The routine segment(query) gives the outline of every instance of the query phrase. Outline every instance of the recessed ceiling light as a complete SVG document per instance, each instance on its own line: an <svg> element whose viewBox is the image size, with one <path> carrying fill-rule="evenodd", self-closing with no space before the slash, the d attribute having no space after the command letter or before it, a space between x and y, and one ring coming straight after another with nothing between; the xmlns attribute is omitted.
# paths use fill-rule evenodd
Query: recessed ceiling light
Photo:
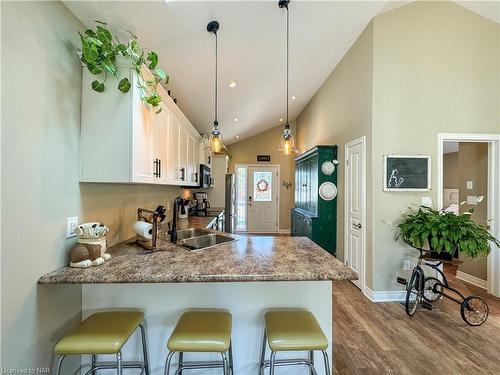
<svg viewBox="0 0 500 375"><path fill-rule="evenodd" d="M228 87L233 88L234 88L238 85L238 81L234 80L230 82L229 81Z"/></svg>
<svg viewBox="0 0 500 375"><path fill-rule="evenodd" d="M292 96L291 99L294 100L297 98L294 96Z"/></svg>
<svg viewBox="0 0 500 375"><path fill-rule="evenodd" d="M238 122L239 120L239 118L235 117L234 120L234 122Z"/></svg>
<svg viewBox="0 0 500 375"><path fill-rule="evenodd" d="M238 135L236 135L237 140L239 138L241 137Z"/></svg>
<svg viewBox="0 0 500 375"><path fill-rule="evenodd" d="M282 122L285 120L282 118L280 118L279 121Z"/></svg>

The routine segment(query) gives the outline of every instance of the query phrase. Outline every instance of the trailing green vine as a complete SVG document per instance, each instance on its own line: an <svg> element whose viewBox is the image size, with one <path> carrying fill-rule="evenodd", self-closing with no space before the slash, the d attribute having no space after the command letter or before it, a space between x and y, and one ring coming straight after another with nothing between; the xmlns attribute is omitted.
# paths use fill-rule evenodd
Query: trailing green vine
<svg viewBox="0 0 500 375"><path fill-rule="evenodd" d="M145 103L157 108L157 114L161 111L160 104L162 100L161 96L158 94L157 87L160 82L168 83L169 77L163 69L158 68L158 56L156 52L149 50L140 47L137 36L130 32L130 38L127 43L123 43L106 28L107 24L100 21L95 21L97 24L95 29L87 29L84 33L80 33L82 48L81 62L88 68L89 72L97 76L104 74L104 79L101 81L97 79L91 83L92 89L98 92L103 92L108 75L116 76L118 69L116 62L117 56L122 56L128 58L130 65L130 69L134 70L137 74L137 86L141 89L142 99ZM118 82L117 89L126 94L131 89L131 82L125 77ZM143 75L141 68L145 64L153 74L153 79L146 79Z"/></svg>

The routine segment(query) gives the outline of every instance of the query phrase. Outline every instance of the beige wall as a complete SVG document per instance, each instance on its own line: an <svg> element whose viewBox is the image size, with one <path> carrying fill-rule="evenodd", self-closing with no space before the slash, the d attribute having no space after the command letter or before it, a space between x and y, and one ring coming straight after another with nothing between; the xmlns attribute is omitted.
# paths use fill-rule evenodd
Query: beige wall
<svg viewBox="0 0 500 375"><path fill-rule="evenodd" d="M81 66L74 52L79 46L78 31L84 27L61 2L1 2L2 80L2 134L1 155L2 159L1 318L1 363L4 368L29 368L50 366L53 344L81 319L81 286L36 286L37 279L43 274L69 263L68 252L75 239L65 240L66 217L78 215L83 220L101 220L112 228L108 243L112 244L132 236L131 227L138 206L151 207L170 201L181 192L180 188L136 185L78 184L80 128ZM63 374L71 373L69 367L78 366L78 360L68 361Z"/></svg>
<svg viewBox="0 0 500 375"><path fill-rule="evenodd" d="M371 22L353 45L336 68L327 79L297 119L297 140L300 151L304 151L319 144L338 144L338 158L340 162L338 172L337 237L337 256L342 260L344 253L344 169L343 164L345 159L344 150L345 144L361 136L366 136L367 148L367 163L371 166L372 158L372 81L373 25ZM367 261L367 283L371 286L371 218L372 202L371 195L367 194L367 250L369 254ZM371 192L372 178L369 172L367 178L367 191Z"/></svg>
<svg viewBox="0 0 500 375"><path fill-rule="evenodd" d="M487 225L488 191L488 143L483 143L460 142L459 147L458 157L459 171L459 187L460 185L459 202L466 202L469 195L476 196L484 196L484 200L477 205L471 205L465 204L460 206L460 213L465 212L472 208L474 212L471 217L476 222L482 225ZM459 270L483 280L487 280L487 257L480 257L473 260L462 258L465 262L459 266ZM473 189L468 191L467 187L467 181L473 181Z"/></svg>
<svg viewBox="0 0 500 375"><path fill-rule="evenodd" d="M500 133L500 25L451 2L413 2L408 5L375 17L307 106L297 120L297 137L301 150L319 143L334 143L340 146L339 160L343 160L343 149L345 143L363 134L367 134L368 158L367 168L368 204L366 279L367 286L375 291L401 290L394 280L402 270L403 260L414 257L415 253L394 242L394 230L384 222L400 220L399 212L412 203L420 203L422 196L430 196L436 203L437 134L443 132L470 133ZM383 155L392 154L426 154L432 157L432 190L428 192L383 192ZM338 255L343 258L343 168L339 168L339 246Z"/></svg>
<svg viewBox="0 0 500 375"><path fill-rule="evenodd" d="M280 179L279 183L280 187L280 229L285 230L290 230L290 222L291 210L294 206L294 186L288 189L282 186L282 181L285 181L294 183L294 156L277 155L275 152L280 146L280 140L283 133L283 126L276 127L239 142L230 145L228 148L230 155L230 172L233 173L235 164L276 164L280 165ZM271 163L257 163L257 154L262 154L271 155ZM291 124L292 133L295 134L295 125Z"/></svg>
<svg viewBox="0 0 500 375"><path fill-rule="evenodd" d="M459 189L459 173L458 156L458 152L452 152L443 154L443 189Z"/></svg>
<svg viewBox="0 0 500 375"><path fill-rule="evenodd" d="M441 132L472 133L500 133L500 114L499 110L500 94L500 25L451 2L414 2L408 5L376 17L374 23L373 104L374 134L373 138L374 210L374 290L399 290L395 278L402 268L403 259L408 256L401 246L393 241L394 232L381 220L398 220L398 212L412 203L419 203L422 196L431 196L436 203L437 134ZM382 156L389 153L426 154L432 157L432 191L420 193L382 192Z"/></svg>

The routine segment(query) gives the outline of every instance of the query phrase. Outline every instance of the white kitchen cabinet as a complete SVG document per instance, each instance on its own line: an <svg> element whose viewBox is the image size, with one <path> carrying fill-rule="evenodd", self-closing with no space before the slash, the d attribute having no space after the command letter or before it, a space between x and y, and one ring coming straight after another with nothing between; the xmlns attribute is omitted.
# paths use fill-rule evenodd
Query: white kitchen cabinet
<svg viewBox="0 0 500 375"><path fill-rule="evenodd" d="M163 99L161 112L157 114L156 109L143 103L140 90L137 86L135 73L125 65L119 65L118 81L127 76L132 84L130 91L125 94L118 91L112 82L113 78L108 78L105 91L101 93L95 92L90 85L92 81L100 78L91 74L86 68L83 72L82 102L80 182L120 183L143 183L177 185L196 185L192 176L198 168L198 160L193 154L193 144L201 142L201 137L186 117L161 86L158 90ZM151 74L146 69L146 74Z"/></svg>
<svg viewBox="0 0 500 375"><path fill-rule="evenodd" d="M156 170L155 177L156 183L165 184L169 184L170 182L168 174L169 148L169 143L171 140L169 137L169 122L172 115L168 108L162 103L162 111L155 115L155 147L154 162Z"/></svg>
<svg viewBox="0 0 500 375"><path fill-rule="evenodd" d="M179 145L179 182L184 184L188 182L187 175L188 166L187 168L188 151L188 133L185 127L181 124L180 128Z"/></svg>

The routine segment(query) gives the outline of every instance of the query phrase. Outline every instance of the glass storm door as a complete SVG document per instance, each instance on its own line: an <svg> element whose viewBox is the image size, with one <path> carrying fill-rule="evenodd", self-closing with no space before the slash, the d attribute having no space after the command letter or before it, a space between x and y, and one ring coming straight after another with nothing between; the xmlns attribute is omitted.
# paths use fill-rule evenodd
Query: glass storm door
<svg viewBox="0 0 500 375"><path fill-rule="evenodd" d="M248 196L247 207L247 232L268 232L273 233L278 231L278 214L277 210L278 184L278 171L277 167L249 167L247 177L247 192Z"/></svg>

